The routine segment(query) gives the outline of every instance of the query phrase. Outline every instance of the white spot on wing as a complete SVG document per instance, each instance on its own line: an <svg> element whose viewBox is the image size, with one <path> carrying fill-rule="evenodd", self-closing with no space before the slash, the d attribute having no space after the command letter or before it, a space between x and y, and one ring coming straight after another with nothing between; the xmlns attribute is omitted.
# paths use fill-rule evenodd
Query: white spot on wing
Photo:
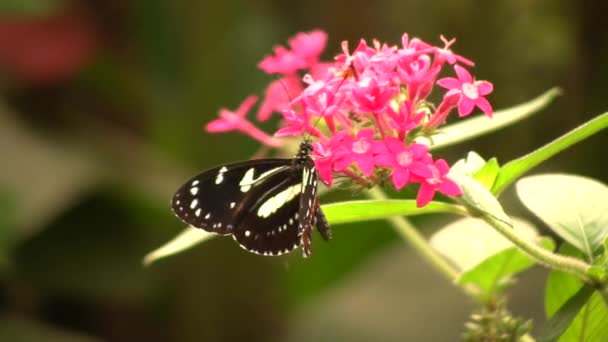
<svg viewBox="0 0 608 342"><path fill-rule="evenodd" d="M297 184L286 188L286 189L271 197L267 200L258 208L257 215L260 217L267 218L288 202L297 196L301 192L302 188L301 184Z"/></svg>
<svg viewBox="0 0 608 342"><path fill-rule="evenodd" d="M246 192L250 190L252 186L256 185L257 182L281 170L285 168L285 166L280 166L267 171L259 175L259 177L255 178L255 172L254 168L248 169L241 180L239 184L241 192Z"/></svg>
<svg viewBox="0 0 608 342"><path fill-rule="evenodd" d="M195 216L199 217L201 213L201 208L198 208L195 212Z"/></svg>
<svg viewBox="0 0 608 342"><path fill-rule="evenodd" d="M211 214L209 213L207 213L204 218L208 220L211 216Z"/></svg>
<svg viewBox="0 0 608 342"><path fill-rule="evenodd" d="M193 199L190 204L190 209L194 209L198 204L198 200L197 199Z"/></svg>
<svg viewBox="0 0 608 342"><path fill-rule="evenodd" d="M223 179L223 174L228 170L224 165L223 167L219 169L218 173L215 180L215 184L220 184L222 183L224 178Z"/></svg>
<svg viewBox="0 0 608 342"><path fill-rule="evenodd" d="M193 187L190 189L190 193L194 196L197 194L199 189L197 187Z"/></svg>
<svg viewBox="0 0 608 342"><path fill-rule="evenodd" d="M234 208L236 203L235 202L231 202L230 204L230 208Z"/></svg>
<svg viewBox="0 0 608 342"><path fill-rule="evenodd" d="M246 230L244 234L245 234L246 237L249 237L251 234L252 233L248 230Z"/></svg>
<svg viewBox="0 0 608 342"><path fill-rule="evenodd" d="M194 180L191 185L193 187L194 187L199 184L199 180Z"/></svg>

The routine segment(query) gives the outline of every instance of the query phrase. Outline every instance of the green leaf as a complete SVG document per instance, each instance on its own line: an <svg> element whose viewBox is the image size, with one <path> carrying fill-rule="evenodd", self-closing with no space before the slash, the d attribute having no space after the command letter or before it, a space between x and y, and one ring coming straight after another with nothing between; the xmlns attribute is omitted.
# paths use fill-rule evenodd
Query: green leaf
<svg viewBox="0 0 608 342"><path fill-rule="evenodd" d="M486 160L474 151L470 151L465 158L460 159L453 164L451 168L452 172L457 172L461 174L464 174L468 176L472 176L486 165Z"/></svg>
<svg viewBox="0 0 608 342"><path fill-rule="evenodd" d="M146 255L143 260L143 264L147 266L161 259L184 251L217 235L210 233L203 230L188 226L187 228L174 238Z"/></svg>
<svg viewBox="0 0 608 342"><path fill-rule="evenodd" d="M445 213L466 214L466 210L460 206L447 203L432 201L424 207L418 208L415 200L358 200L356 201L351 201L328 204L321 207L331 225L381 219L393 216L409 216L433 213Z"/></svg>
<svg viewBox="0 0 608 342"><path fill-rule="evenodd" d="M462 274L459 280L460 284L472 283L478 286L482 291L483 296L482 299L489 299L512 283L510 280L512 276L525 270L537 263L531 258L523 253L514 246L513 246L491 256L470 270ZM552 240L548 238L544 238L539 242L545 249L550 250L554 249L554 244Z"/></svg>
<svg viewBox="0 0 608 342"><path fill-rule="evenodd" d="M583 285L582 281L578 278L568 273L557 271L552 271L549 275L545 292L545 309L547 317L551 317L551 321L556 320L556 323L551 323L552 327L544 328L543 341L554 341L556 336L563 332L559 340L560 342L579 341L603 341L602 338L608 335L608 325L604 323L608 321L608 308L604 303L598 292L593 293L584 306L579 310L574 319L570 319L571 325L567 325L567 313L571 313L582 300L583 294L579 294ZM582 257L581 253L574 247L568 244L564 244L560 249L560 254L578 258ZM556 317L563 307L564 310L560 317ZM567 310L565 309L570 301L571 307ZM581 298L572 299L578 294ZM561 331L556 332L558 327ZM563 329L565 324L567 329ZM557 324L559 319L561 323Z"/></svg>
<svg viewBox="0 0 608 342"><path fill-rule="evenodd" d="M433 201L422 208L417 208L415 200L360 200L335 203L321 206L330 224L332 225L381 219L393 216L409 216L433 213L453 213L462 215L466 214L466 210L460 206L447 203ZM148 265L158 260L184 251L215 236L216 235L189 226L187 229L165 244L146 255L143 261L144 265Z"/></svg>
<svg viewBox="0 0 608 342"><path fill-rule="evenodd" d="M496 158L492 158L480 169L472 177L481 184L487 189L489 190L491 189L500 170L500 166Z"/></svg>
<svg viewBox="0 0 608 342"><path fill-rule="evenodd" d="M583 286L583 282L578 278L565 272L555 271L551 271L548 277L545 292L545 313L547 317L553 316L561 306ZM559 254L565 255L570 257L581 258L581 253L572 246L566 243L559 248Z"/></svg>
<svg viewBox="0 0 608 342"><path fill-rule="evenodd" d="M608 333L608 313L608 309L601 297L596 291L581 310L566 332L561 337L558 341L562 342L595 341L604 341Z"/></svg>
<svg viewBox="0 0 608 342"><path fill-rule="evenodd" d="M477 212L482 215L488 215L511 226L510 218L504 211L501 205L493 194L481 184L469 176L455 172L450 172L449 177L459 185L463 191L461 198L473 212Z"/></svg>
<svg viewBox="0 0 608 342"><path fill-rule="evenodd" d="M522 175L546 160L567 148L608 127L608 113L604 113L582 125L544 146L526 155L511 161L503 166L499 173L491 193L499 194L514 181Z"/></svg>
<svg viewBox="0 0 608 342"><path fill-rule="evenodd" d="M527 177L518 181L516 187L517 193L523 204L550 227L556 233L583 253L587 260L594 260L597 255L602 252L604 242L608 236L608 187L600 182L587 178L579 176L560 174L547 174Z"/></svg>
<svg viewBox="0 0 608 342"><path fill-rule="evenodd" d="M441 148L456 144L461 142L470 140L476 137L490 133L517 122L541 110L560 94L560 90L556 88L552 88L536 98L522 104L506 109L495 112L492 119L483 116L462 120L455 124L448 125L442 128L438 134L434 135L431 139L425 138L416 139L417 141L429 145L433 149Z"/></svg>
<svg viewBox="0 0 608 342"><path fill-rule="evenodd" d="M503 251L507 251L514 248L513 244L483 220L469 217L458 220L448 225L433 235L430 240L431 246L438 251L454 264L460 271L465 273L474 269L486 260L490 260L494 256ZM518 235L529 240L538 241L537 231L529 222L514 217L513 222L513 228Z"/></svg>
<svg viewBox="0 0 608 342"><path fill-rule="evenodd" d="M547 342L556 341L571 325L583 307L588 303L589 299L593 293L593 289L589 287L585 286L580 288L576 294L569 298L563 306L559 308L559 309L544 326L539 338L536 340L539 342Z"/></svg>

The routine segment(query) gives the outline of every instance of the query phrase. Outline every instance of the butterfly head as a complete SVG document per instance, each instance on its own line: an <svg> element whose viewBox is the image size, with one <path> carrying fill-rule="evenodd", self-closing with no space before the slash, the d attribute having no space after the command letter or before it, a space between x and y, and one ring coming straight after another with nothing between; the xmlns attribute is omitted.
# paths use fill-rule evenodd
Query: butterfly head
<svg viewBox="0 0 608 342"><path fill-rule="evenodd" d="M295 160L298 164L304 161L308 158L310 158L310 154L312 153L313 149L311 142L304 140L300 145Z"/></svg>

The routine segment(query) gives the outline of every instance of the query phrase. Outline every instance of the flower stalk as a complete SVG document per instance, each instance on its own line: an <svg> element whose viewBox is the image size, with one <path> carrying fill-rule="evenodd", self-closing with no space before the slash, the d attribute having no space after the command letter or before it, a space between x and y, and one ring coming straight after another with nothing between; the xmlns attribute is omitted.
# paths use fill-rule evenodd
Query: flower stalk
<svg viewBox="0 0 608 342"><path fill-rule="evenodd" d="M541 247L528 240L525 239L515 233L512 227L490 215L482 215L481 218L497 230L502 235L510 241L521 250L539 263L544 265L552 269L565 272L570 273L575 275L588 284L594 284L595 281L589 277L587 272L591 266L581 260L556 254Z"/></svg>

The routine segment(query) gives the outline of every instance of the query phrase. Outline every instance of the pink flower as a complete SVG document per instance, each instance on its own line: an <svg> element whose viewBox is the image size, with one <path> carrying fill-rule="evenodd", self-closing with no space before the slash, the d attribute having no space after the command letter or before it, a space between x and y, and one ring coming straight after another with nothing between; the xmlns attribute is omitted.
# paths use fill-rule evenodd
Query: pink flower
<svg viewBox="0 0 608 342"><path fill-rule="evenodd" d="M458 78L444 78L437 81L438 85L444 88L452 90L456 90L460 92L461 96L458 106L459 116L462 117L469 115L473 110L475 106L481 109L487 116L491 118L493 113L493 110L489 102L483 96L487 95L493 91L493 86L490 82L484 81L475 81L467 70L456 64L454 68L457 74Z"/></svg>
<svg viewBox="0 0 608 342"><path fill-rule="evenodd" d="M409 35L406 33L402 35L402 48L397 52L400 60L400 62L407 63L416 58L421 54L433 51L433 46L432 46L417 38L409 39Z"/></svg>
<svg viewBox="0 0 608 342"><path fill-rule="evenodd" d="M302 92L302 87L299 80L295 77L292 76L277 80L271 83L266 90L263 102L261 104L257 114L258 121L265 121L270 117L273 111L281 112L283 110L289 108L291 99L291 98Z"/></svg>
<svg viewBox="0 0 608 342"><path fill-rule="evenodd" d="M349 53L348 42L343 40L342 47L343 53L337 56L336 56L335 60L344 67L353 66L356 72L361 72L366 69L369 65L372 57L376 54L375 50L369 47L364 39L361 39L357 47L353 52L352 55Z"/></svg>
<svg viewBox="0 0 608 342"><path fill-rule="evenodd" d="M417 206L422 207L429 203L433 198L436 191L438 191L446 195L453 196L458 196L462 194L462 191L458 185L447 177L449 171L449 167L446 161L442 159L438 159L434 164L428 165L431 172L431 176L423 179L420 189L417 196Z"/></svg>
<svg viewBox="0 0 608 342"><path fill-rule="evenodd" d="M361 82L360 82L358 86L352 89L352 99L356 106L356 110L360 113L382 113L387 107L394 94L396 93L396 89L386 84L379 84L375 78L371 78Z"/></svg>
<svg viewBox="0 0 608 342"><path fill-rule="evenodd" d="M460 100L461 96L460 91L453 89L445 94L442 101L427 123L425 124L425 128L432 128L437 127L444 122L449 114L453 108L457 106Z"/></svg>
<svg viewBox="0 0 608 342"><path fill-rule="evenodd" d="M337 159L341 158L345 154L349 152L342 146L342 141L348 132L342 131L335 134L329 142L330 143L325 144L321 142L317 142L313 144L313 150L312 154L319 177L326 185L330 186L333 182L333 176L334 164Z"/></svg>
<svg viewBox="0 0 608 342"><path fill-rule="evenodd" d="M361 129L355 138L346 135L341 144L344 148L346 153L343 154L340 158L336 160L335 167L336 171L342 171L355 162L362 173L367 176L371 176L374 170L374 158L372 146L376 142L373 140L374 134L374 129Z"/></svg>
<svg viewBox="0 0 608 342"><path fill-rule="evenodd" d="M449 64L453 65L458 62L462 63L469 66L474 66L474 62L462 56L454 54L449 48L452 44L456 42L455 38L448 41L442 34L440 38L444 44L444 48L435 48L435 51L438 64L443 64L446 60Z"/></svg>
<svg viewBox="0 0 608 342"><path fill-rule="evenodd" d="M447 40L442 35L443 47L433 46L419 39L403 34L400 46L388 44L375 39L370 46L362 38L351 54L347 42L342 42L342 53L330 61L319 61L328 36L319 30L306 33L300 33L289 39L287 45L275 47L272 56L266 56L259 65L265 72L282 74L281 80L270 82L257 114L257 120L264 121L274 112L280 112L283 120L274 137L267 135L244 118L257 99L251 96L234 112L223 109L220 113L220 118L208 124L207 129L212 132L236 130L243 132L268 145L278 146L280 136L305 136L314 140L312 154L320 179L328 185L332 185L334 173L339 173L365 186L390 180L398 190L410 183L421 184L417 202L420 207L431 201L436 191L449 195L459 195L461 189L445 176L449 170L447 163L441 159L435 162L427 146L410 142L417 137L431 138L439 125L443 124L453 109L457 107L460 116L467 116L477 107L489 116L493 113L492 107L485 97L493 91L492 83L475 80L463 66L474 64L469 60L449 50L456 40ZM453 67L458 78L437 79L444 65ZM438 105L429 97L436 83L443 88L442 101Z"/></svg>
<svg viewBox="0 0 608 342"><path fill-rule="evenodd" d="M405 138L405 134L413 129L418 126L425 115L424 111L417 113L413 113L413 103L410 101L405 101L399 108L399 113L395 112L392 108L388 107L387 112L389 119L388 123L392 128L397 130L399 134L401 139Z"/></svg>
<svg viewBox="0 0 608 342"><path fill-rule="evenodd" d="M299 136L308 131L310 126L310 120L308 115L298 113L290 109L283 110L283 116L288 125L278 130L274 135L278 137L287 136Z"/></svg>
<svg viewBox="0 0 608 342"><path fill-rule="evenodd" d="M374 160L375 164L380 166L393 167L392 179L395 186L398 190L404 187L410 180L410 175L425 178L433 176L429 167L425 162L428 149L425 145L415 143L405 147L401 140L391 137L387 137L384 141L384 147L378 143L374 149L376 154Z"/></svg>
<svg viewBox="0 0 608 342"><path fill-rule="evenodd" d="M256 96L248 96L234 113L226 109L221 109L219 113L220 115L220 119L213 120L207 124L206 129L209 132L224 132L234 130L240 131L269 146L277 147L281 145L281 142L268 135L246 120L245 117L248 112L258 99Z"/></svg>
<svg viewBox="0 0 608 342"><path fill-rule="evenodd" d="M268 74L279 73L286 75L293 75L298 70L306 67L306 61L301 58L292 52L281 46L279 46L274 48L275 56L266 56L257 66Z"/></svg>
<svg viewBox="0 0 608 342"><path fill-rule="evenodd" d="M254 104L258 101L258 97L252 95L245 99L234 113L229 110L224 108L219 110L220 119L213 120L207 124L206 129L209 132L222 132L239 129L243 124L247 122L245 117Z"/></svg>
<svg viewBox="0 0 608 342"><path fill-rule="evenodd" d="M293 53L307 62L307 68L317 63L318 59L325 47L327 40L327 35L324 31L316 30L308 33L299 33L288 41Z"/></svg>
<svg viewBox="0 0 608 342"><path fill-rule="evenodd" d="M431 92L433 84L438 73L441 69L438 67L431 68L431 61L429 55L422 55L417 58L409 62L400 61L398 72L404 83L408 85L408 97L412 99L421 98L426 98Z"/></svg>
<svg viewBox="0 0 608 342"><path fill-rule="evenodd" d="M323 116L331 132L336 132L336 127L333 118L334 113L337 111L344 100L343 98L336 99L336 92L331 93L326 91L314 96L307 96L302 98L302 101L304 109L310 116Z"/></svg>
<svg viewBox="0 0 608 342"><path fill-rule="evenodd" d="M297 70L307 68L312 66L318 62L318 58L324 48L327 38L326 34L321 31L314 31L309 33L300 33L289 40L291 51L282 46L278 46L274 48L275 56L265 56L258 66L261 69L270 74L276 73L280 73L284 75L293 75Z"/></svg>

